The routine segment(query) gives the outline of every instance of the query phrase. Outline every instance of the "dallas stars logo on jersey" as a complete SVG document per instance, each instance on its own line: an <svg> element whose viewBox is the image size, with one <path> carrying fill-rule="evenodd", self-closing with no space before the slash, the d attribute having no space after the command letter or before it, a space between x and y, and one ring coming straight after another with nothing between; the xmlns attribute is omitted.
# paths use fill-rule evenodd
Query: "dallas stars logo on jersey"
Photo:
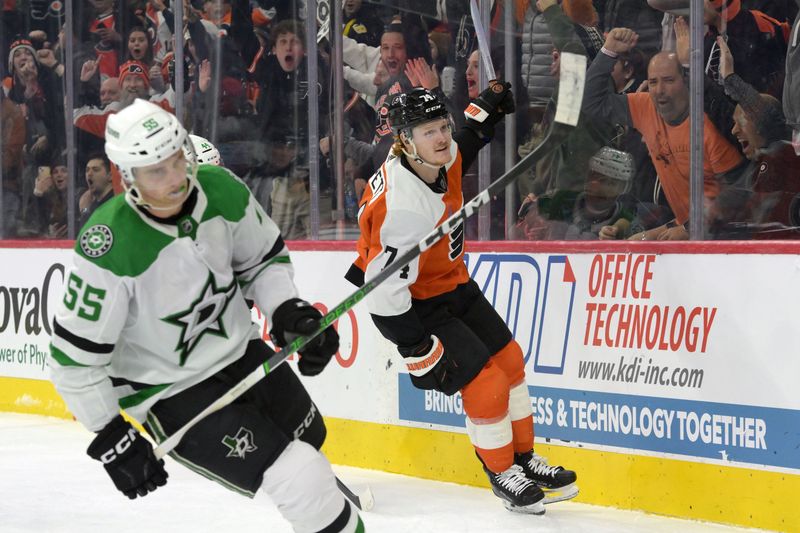
<svg viewBox="0 0 800 533"><path fill-rule="evenodd" d="M227 435L222 439L222 443L230 449L226 456L227 457L233 457L243 459L245 458L245 454L257 450L257 447L254 442L254 437L252 431L241 426L237 433L234 437Z"/></svg>
<svg viewBox="0 0 800 533"><path fill-rule="evenodd" d="M80 245L83 252L89 257L94 258L102 256L111 249L114 241L112 231L107 225L101 224L97 224L84 231L80 238Z"/></svg>
<svg viewBox="0 0 800 533"><path fill-rule="evenodd" d="M180 337L175 348L180 354L180 366L184 365L189 355L206 333L227 338L227 333L222 318L226 309L237 289L235 278L227 287L218 288L213 275L209 272L208 278L199 296L192 303L188 309L163 318L162 320L173 325L178 326L181 330Z"/></svg>

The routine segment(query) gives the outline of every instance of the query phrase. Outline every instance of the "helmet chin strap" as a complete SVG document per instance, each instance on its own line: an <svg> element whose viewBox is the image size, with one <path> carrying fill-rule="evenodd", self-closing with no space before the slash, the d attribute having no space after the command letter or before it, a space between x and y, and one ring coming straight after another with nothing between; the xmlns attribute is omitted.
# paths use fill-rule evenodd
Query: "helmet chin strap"
<svg viewBox="0 0 800 533"><path fill-rule="evenodd" d="M442 165L435 165L431 164L426 161L417 153L417 149L412 139L408 135L404 134L405 140L409 143L413 150L413 153L409 153L403 146L402 152L408 157L413 160L417 163L434 170L438 170L444 166Z"/></svg>
<svg viewBox="0 0 800 533"><path fill-rule="evenodd" d="M167 211L175 209L183 204L191 193L195 186L194 180L187 177L188 182L186 191L183 198L173 204L166 206L155 206L143 200L141 193L135 184L129 184L126 180L122 179L122 184L127 196L133 203L139 207L145 208L151 211Z"/></svg>

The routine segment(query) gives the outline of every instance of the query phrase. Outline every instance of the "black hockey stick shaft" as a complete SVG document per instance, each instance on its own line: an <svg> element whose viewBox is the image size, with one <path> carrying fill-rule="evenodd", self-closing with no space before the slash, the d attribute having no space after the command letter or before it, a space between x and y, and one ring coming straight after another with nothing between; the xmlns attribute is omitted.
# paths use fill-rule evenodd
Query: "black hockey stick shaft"
<svg viewBox="0 0 800 533"><path fill-rule="evenodd" d="M219 410L232 402L294 353L300 350L364 298L382 283L403 268L477 211L480 207L489 203L493 194L499 193L564 140L573 127L557 122L552 122L544 138L536 148L519 161L516 165L468 202L457 212L445 220L415 246L405 252L371 279L333 308L321 319L317 328L313 333L298 337L292 342L273 355L222 396L216 400L183 426L158 445L155 451L156 457L160 458L167 454L177 445L188 430L210 414Z"/></svg>

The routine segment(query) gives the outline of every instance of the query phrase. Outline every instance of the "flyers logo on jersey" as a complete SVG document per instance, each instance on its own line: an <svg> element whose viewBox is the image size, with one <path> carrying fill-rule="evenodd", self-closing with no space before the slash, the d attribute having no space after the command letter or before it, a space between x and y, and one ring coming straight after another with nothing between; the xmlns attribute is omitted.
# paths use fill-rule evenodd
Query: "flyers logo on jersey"
<svg viewBox="0 0 800 533"><path fill-rule="evenodd" d="M451 261L455 261L462 255L464 248L464 224L463 222L457 226L448 234L449 240L449 257Z"/></svg>
<svg viewBox="0 0 800 533"><path fill-rule="evenodd" d="M470 103L464 112L466 118L474 120L478 122L482 122L488 117L489 113L473 103Z"/></svg>

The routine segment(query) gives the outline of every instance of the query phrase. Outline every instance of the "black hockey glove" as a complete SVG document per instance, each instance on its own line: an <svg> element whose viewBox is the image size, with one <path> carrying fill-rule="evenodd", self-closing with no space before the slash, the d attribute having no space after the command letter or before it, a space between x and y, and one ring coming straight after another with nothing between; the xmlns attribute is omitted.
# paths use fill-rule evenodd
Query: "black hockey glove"
<svg viewBox="0 0 800 533"><path fill-rule="evenodd" d="M493 126L499 122L505 114L509 114L515 111L514 97L512 92L510 83L493 80L489 82L489 87L480 93L469 105L464 111L467 123L476 126L480 125L480 129L484 129L486 125Z"/></svg>
<svg viewBox="0 0 800 533"><path fill-rule="evenodd" d="M145 495L166 484L168 475L164 468L164 460L156 460L151 444L119 414L99 432L86 451L89 456L101 462L117 488L130 499Z"/></svg>
<svg viewBox="0 0 800 533"><path fill-rule="evenodd" d="M317 329L319 322L323 315L306 301L298 298L292 298L280 304L273 314L272 319L273 324L270 335L274 343L280 347L286 346L299 336L311 334ZM301 356L298 365L301 375L312 376L319 374L338 350L339 346L339 335L331 325L312 340L299 352Z"/></svg>
<svg viewBox="0 0 800 533"><path fill-rule="evenodd" d="M449 361L445 355L444 347L440 339L433 334L414 346L398 346L398 351L402 357L411 377L412 384L419 389L428 390L442 390L442 386L447 380L447 373Z"/></svg>

